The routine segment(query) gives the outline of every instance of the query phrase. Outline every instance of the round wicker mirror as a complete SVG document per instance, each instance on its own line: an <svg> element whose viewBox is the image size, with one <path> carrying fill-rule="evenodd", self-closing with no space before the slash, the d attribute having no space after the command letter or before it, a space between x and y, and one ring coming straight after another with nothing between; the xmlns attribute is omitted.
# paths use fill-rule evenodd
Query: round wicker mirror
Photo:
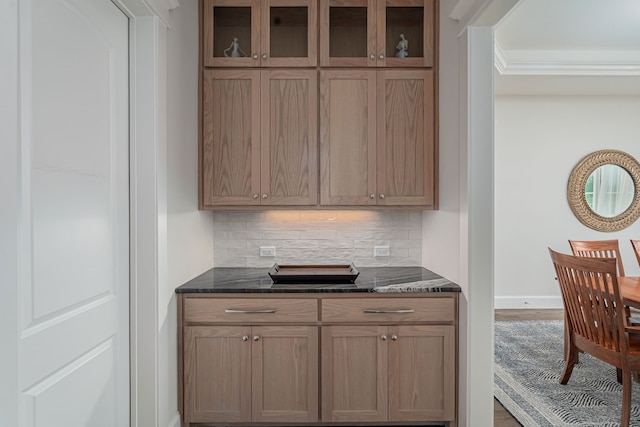
<svg viewBox="0 0 640 427"><path fill-rule="evenodd" d="M629 226L640 217L640 164L635 158L624 152L616 150L602 150L590 154L583 158L574 168L569 179L567 191L569 204L576 217L585 225L595 230L609 232L620 230Z"/></svg>

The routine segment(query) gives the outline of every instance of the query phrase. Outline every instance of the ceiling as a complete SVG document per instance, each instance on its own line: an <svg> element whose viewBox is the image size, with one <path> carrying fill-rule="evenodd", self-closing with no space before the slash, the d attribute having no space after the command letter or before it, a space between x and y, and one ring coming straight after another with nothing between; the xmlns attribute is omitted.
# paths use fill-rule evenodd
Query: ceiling
<svg viewBox="0 0 640 427"><path fill-rule="evenodd" d="M521 0L495 28L495 44L496 94L616 95L640 95L640 0Z"/></svg>

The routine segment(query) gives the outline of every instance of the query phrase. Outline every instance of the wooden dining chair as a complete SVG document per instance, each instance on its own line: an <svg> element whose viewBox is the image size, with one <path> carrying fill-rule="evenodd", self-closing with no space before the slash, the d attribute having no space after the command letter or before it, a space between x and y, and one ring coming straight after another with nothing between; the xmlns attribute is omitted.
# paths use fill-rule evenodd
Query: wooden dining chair
<svg viewBox="0 0 640 427"><path fill-rule="evenodd" d="M549 248L550 253L560 287L566 316L568 335L568 357L560 382L567 385L574 367L578 362L581 351L612 365L622 372L622 400L621 427L629 427L632 383L631 372L640 370L640 327L628 326L617 279L616 259L607 258L588 258L558 253Z"/></svg>
<svg viewBox="0 0 640 427"><path fill-rule="evenodd" d="M621 256L620 255L619 243L617 239L610 240L569 240L569 242L573 255L582 257L603 258L615 258L617 262L617 274L620 276L625 276L624 268Z"/></svg>
<svg viewBox="0 0 640 427"><path fill-rule="evenodd" d="M639 265L640 265L640 240L630 240L632 246L637 260Z"/></svg>

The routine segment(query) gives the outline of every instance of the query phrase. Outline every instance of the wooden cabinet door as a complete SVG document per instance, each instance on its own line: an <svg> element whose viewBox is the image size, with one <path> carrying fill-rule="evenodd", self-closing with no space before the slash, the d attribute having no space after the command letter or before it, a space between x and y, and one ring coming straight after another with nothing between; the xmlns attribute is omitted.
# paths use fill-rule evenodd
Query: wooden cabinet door
<svg viewBox="0 0 640 427"><path fill-rule="evenodd" d="M378 70L377 78L378 176L377 175L378 205L418 205L436 208L437 168L437 156L435 116L434 77L433 70L412 70Z"/></svg>
<svg viewBox="0 0 640 427"><path fill-rule="evenodd" d="M250 327L242 326L219 327L203 326L186 327L184 339L184 359L185 419L187 423L219 421L224 422L249 422L251 413L251 352Z"/></svg>
<svg viewBox="0 0 640 427"><path fill-rule="evenodd" d="M321 181L320 205L352 205L363 206L376 204L376 88L375 70L321 70L320 107L321 132L320 153Z"/></svg>
<svg viewBox="0 0 640 427"><path fill-rule="evenodd" d="M367 422L386 421L388 416L388 387L387 378L388 358L386 337L387 326L326 326L322 328L322 422Z"/></svg>
<svg viewBox="0 0 640 427"><path fill-rule="evenodd" d="M241 70L203 70L202 89L202 132L200 154L201 206L206 207L225 205L260 205L260 74L260 70Z"/></svg>
<svg viewBox="0 0 640 427"><path fill-rule="evenodd" d="M317 167L317 72L313 70L262 70L262 116L261 205L315 205L317 201L318 176Z"/></svg>
<svg viewBox="0 0 640 427"><path fill-rule="evenodd" d="M318 356L318 326L253 326L252 331L252 383L253 393L252 418L254 422L318 422L318 377L319 373Z"/></svg>
<svg viewBox="0 0 640 427"><path fill-rule="evenodd" d="M389 420L406 422L411 421L455 421L456 382L455 367L456 356L455 349L455 327L451 325L404 325L390 327L389 354Z"/></svg>

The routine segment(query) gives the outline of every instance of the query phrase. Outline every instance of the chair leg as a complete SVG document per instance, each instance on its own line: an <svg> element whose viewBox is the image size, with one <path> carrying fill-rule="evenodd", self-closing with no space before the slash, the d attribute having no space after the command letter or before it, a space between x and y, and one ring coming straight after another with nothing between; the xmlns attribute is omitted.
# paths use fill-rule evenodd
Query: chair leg
<svg viewBox="0 0 640 427"><path fill-rule="evenodd" d="M623 387L622 400L622 410L620 427L628 427L630 422L631 395L632 388L631 377L630 373L627 369L623 369L623 374L622 383Z"/></svg>
<svg viewBox="0 0 640 427"><path fill-rule="evenodd" d="M578 348L571 344L568 349L568 353L566 357L566 364L562 376L560 380L560 384L566 385L572 373L574 366L578 363L579 359L579 352Z"/></svg>

